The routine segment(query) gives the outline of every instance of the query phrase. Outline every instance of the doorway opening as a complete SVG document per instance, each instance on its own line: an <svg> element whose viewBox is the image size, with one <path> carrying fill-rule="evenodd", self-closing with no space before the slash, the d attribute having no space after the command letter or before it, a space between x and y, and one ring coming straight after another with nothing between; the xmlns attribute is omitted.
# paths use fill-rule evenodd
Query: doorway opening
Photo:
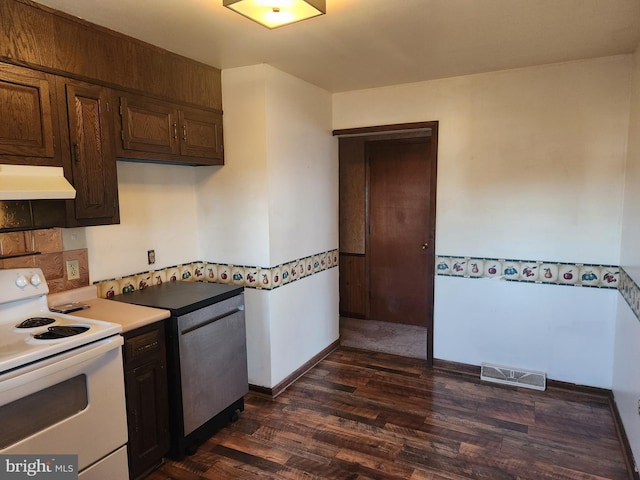
<svg viewBox="0 0 640 480"><path fill-rule="evenodd" d="M429 365L433 365L433 289L434 285L437 142L438 122L421 122L333 131L339 140L340 184L340 294L341 342L345 345L426 359Z"/></svg>

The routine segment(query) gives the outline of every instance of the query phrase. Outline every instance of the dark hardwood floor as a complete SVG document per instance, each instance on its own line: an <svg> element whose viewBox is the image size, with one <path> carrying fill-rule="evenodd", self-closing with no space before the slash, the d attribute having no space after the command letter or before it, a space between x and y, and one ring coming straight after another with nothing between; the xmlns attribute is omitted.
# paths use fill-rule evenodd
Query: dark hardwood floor
<svg viewBox="0 0 640 480"><path fill-rule="evenodd" d="M189 457L180 462L168 461L145 480L257 479L395 479L428 480L482 479L491 480L514 479L629 479L608 400L604 395L554 388L541 392L482 383L474 377L427 369L423 360L355 350L342 347L330 355L274 400L251 392L246 397L246 406L238 421L223 429Z"/></svg>

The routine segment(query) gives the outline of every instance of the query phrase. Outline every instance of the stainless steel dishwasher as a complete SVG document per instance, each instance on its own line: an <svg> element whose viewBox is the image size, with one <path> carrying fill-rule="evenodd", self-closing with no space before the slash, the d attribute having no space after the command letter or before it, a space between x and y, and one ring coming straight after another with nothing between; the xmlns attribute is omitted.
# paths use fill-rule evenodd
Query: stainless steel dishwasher
<svg viewBox="0 0 640 480"><path fill-rule="evenodd" d="M182 383L182 403L185 435L189 434L225 409L248 392L245 321L243 294L181 316L177 317L179 337L180 375Z"/></svg>
<svg viewBox="0 0 640 480"><path fill-rule="evenodd" d="M116 296L112 299L117 301L170 310L172 316L165 321L169 402L170 449L167 457L179 459L196 451L197 447L230 421L234 420L244 408L244 396L248 391L247 360L243 287L223 284L195 282L169 282L161 285Z"/></svg>

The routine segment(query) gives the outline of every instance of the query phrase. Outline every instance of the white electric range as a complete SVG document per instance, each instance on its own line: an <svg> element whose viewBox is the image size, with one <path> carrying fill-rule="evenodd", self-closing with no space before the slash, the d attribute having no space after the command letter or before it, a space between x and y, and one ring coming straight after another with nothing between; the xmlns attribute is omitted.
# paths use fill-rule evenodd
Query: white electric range
<svg viewBox="0 0 640 480"><path fill-rule="evenodd" d="M0 269L0 426L0 454L36 455L51 456L65 454L78 455L79 478L86 480L106 478L128 478L126 448L127 432L122 355L121 325L53 312L47 306L48 287L41 269Z"/></svg>

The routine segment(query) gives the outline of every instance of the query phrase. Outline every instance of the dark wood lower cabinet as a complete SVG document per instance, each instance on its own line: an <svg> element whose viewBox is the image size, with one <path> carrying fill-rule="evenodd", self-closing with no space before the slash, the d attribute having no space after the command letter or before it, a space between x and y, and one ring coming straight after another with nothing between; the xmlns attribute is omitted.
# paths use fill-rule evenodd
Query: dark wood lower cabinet
<svg viewBox="0 0 640 480"><path fill-rule="evenodd" d="M141 478L162 463L162 459L169 449L168 402L164 326L161 321L156 323L125 333L124 356L125 382L129 441L128 447L130 479Z"/></svg>

